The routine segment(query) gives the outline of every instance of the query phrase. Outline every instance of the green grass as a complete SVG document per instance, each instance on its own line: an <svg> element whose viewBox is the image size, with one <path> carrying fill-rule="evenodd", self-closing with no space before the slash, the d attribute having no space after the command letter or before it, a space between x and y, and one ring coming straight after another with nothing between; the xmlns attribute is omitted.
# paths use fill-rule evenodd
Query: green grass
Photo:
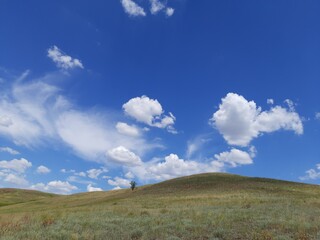
<svg viewBox="0 0 320 240"><path fill-rule="evenodd" d="M320 239L320 186L258 178L250 178L227 174L201 174L170 180L157 184L140 187L133 192L129 189L105 192L84 193L67 196L63 196L20 190L4 193L0 191L0 203L8 203L12 205L0 206L0 239L172 239L267 239Z"/></svg>

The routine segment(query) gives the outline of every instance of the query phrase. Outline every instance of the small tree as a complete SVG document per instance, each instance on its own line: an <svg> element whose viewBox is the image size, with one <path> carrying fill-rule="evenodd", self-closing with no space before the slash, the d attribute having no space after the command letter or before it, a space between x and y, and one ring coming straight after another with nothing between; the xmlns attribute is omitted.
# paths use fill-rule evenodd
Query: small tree
<svg viewBox="0 0 320 240"><path fill-rule="evenodd" d="M134 190L136 186L136 182L135 181L131 181L130 183L132 191Z"/></svg>

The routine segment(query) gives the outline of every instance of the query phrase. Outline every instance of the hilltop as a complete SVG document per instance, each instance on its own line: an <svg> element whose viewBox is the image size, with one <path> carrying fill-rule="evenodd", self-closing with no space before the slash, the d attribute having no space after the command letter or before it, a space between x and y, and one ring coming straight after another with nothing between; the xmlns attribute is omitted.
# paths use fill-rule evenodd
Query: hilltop
<svg viewBox="0 0 320 240"><path fill-rule="evenodd" d="M245 177L236 175L217 173L207 173L178 178L151 185L142 186L133 191L126 189L103 192L82 193L66 196L43 193L37 191L6 189L0 190L0 233L1 239L171 239L316 239L320 237L320 190L319 186L271 179Z"/></svg>

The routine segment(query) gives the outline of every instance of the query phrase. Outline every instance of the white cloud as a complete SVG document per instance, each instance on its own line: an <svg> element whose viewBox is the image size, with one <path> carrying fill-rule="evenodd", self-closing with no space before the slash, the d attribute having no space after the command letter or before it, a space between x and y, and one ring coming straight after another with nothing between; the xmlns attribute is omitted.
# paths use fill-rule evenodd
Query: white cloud
<svg viewBox="0 0 320 240"><path fill-rule="evenodd" d="M219 154L216 154L215 157L216 161L226 164L227 164L231 167L236 167L240 165L248 165L253 163L253 161L248 153L237 149L231 149L231 151L227 152L223 152Z"/></svg>
<svg viewBox="0 0 320 240"><path fill-rule="evenodd" d="M187 175L195 174L197 173L210 171L210 168L205 164L200 163L193 161L186 161L182 159L181 159L175 154L169 154L171 155L165 157L165 161L157 164L148 168L148 169L152 175L153 174L158 180L164 180L176 177ZM211 169L212 170L214 171L219 169Z"/></svg>
<svg viewBox="0 0 320 240"><path fill-rule="evenodd" d="M77 176L69 176L67 179L68 182L74 182L76 183L88 185L89 184L93 184L93 182L91 181L85 180Z"/></svg>
<svg viewBox="0 0 320 240"><path fill-rule="evenodd" d="M320 120L320 112L318 112L315 114L315 118L318 120Z"/></svg>
<svg viewBox="0 0 320 240"><path fill-rule="evenodd" d="M116 124L116 128L119 133L125 135L133 137L137 137L141 135L140 130L135 126L128 125L127 123L119 122Z"/></svg>
<svg viewBox="0 0 320 240"><path fill-rule="evenodd" d="M0 147L0 152L6 152L13 155L18 155L21 154L17 151L9 147Z"/></svg>
<svg viewBox="0 0 320 240"><path fill-rule="evenodd" d="M15 171L19 173L23 173L27 170L26 169L31 167L32 165L32 163L27 160L23 158L19 159L14 159L10 161L0 161L0 169L14 170Z"/></svg>
<svg viewBox="0 0 320 240"><path fill-rule="evenodd" d="M42 165L38 167L36 171L37 173L42 174L47 174L51 172L52 171L48 168Z"/></svg>
<svg viewBox="0 0 320 240"><path fill-rule="evenodd" d="M110 179L107 181L109 185L119 187L123 187L125 188L130 187L130 180L121 178L120 177L116 177L112 180Z"/></svg>
<svg viewBox="0 0 320 240"><path fill-rule="evenodd" d="M13 173L9 173L8 175L7 173L4 179L5 182L13 184L16 186L26 186L28 185L28 181L26 180L24 176L15 174Z"/></svg>
<svg viewBox="0 0 320 240"><path fill-rule="evenodd" d="M195 137L195 138L188 141L187 146L186 156L187 158L191 158L196 152L202 152L201 150L205 145L211 141L211 139L208 134L201 134Z"/></svg>
<svg viewBox="0 0 320 240"><path fill-rule="evenodd" d="M111 144L111 140L108 140L113 138L113 132L108 130L97 116L76 111L69 111L61 114L57 121L57 130L59 135L65 143L66 143L71 147L80 155L90 159L95 159L102 155Z"/></svg>
<svg viewBox="0 0 320 240"><path fill-rule="evenodd" d="M88 175L84 172L77 172L73 174L77 175L75 176L85 177Z"/></svg>
<svg viewBox="0 0 320 240"><path fill-rule="evenodd" d="M222 171L223 166L219 166L215 163L211 164L212 163L202 163L190 160L181 159L175 154L171 154L165 157L164 161L160 162L159 160L147 162L141 166L130 168L131 172L140 179L144 181L155 180L160 181L182 176L190 175L199 173L208 172L218 172Z"/></svg>
<svg viewBox="0 0 320 240"><path fill-rule="evenodd" d="M151 14L155 15L159 13L160 12L165 12L166 16L171 17L174 13L175 10L174 9L170 7L165 7L167 6L167 2L166 1L154 0L149 0L150 4L150 10Z"/></svg>
<svg viewBox="0 0 320 240"><path fill-rule="evenodd" d="M55 64L56 62L57 67L66 70L76 68L78 67L83 69L84 68L83 65L80 60L67 55L56 46L53 46L48 49L48 55L47 55Z"/></svg>
<svg viewBox="0 0 320 240"><path fill-rule="evenodd" d="M23 158L19 159L14 159L10 161L0 161L0 179L2 179L2 184L0 184L1 187L7 186L12 187L12 186L17 187L23 187L28 185L28 181L25 179L25 175L24 174L28 168L32 167L32 163L27 160Z"/></svg>
<svg viewBox="0 0 320 240"><path fill-rule="evenodd" d="M313 180L320 179L320 164L317 164L316 167L316 169L310 169L305 172L306 174L305 176L301 177L298 178L303 181L306 180Z"/></svg>
<svg viewBox="0 0 320 240"><path fill-rule="evenodd" d="M165 128L169 127L172 131L176 119L172 113L169 113L169 116L163 114L163 110L161 105L157 100L151 99L145 95L141 97L131 98L128 102L123 105L123 109L126 114L132 117L138 121L146 124L150 126L161 128Z"/></svg>
<svg viewBox="0 0 320 240"><path fill-rule="evenodd" d="M59 171L62 173L75 173L77 172L73 169L70 170L62 169Z"/></svg>
<svg viewBox="0 0 320 240"><path fill-rule="evenodd" d="M245 152L237 149L233 149L228 152L224 152L215 155L213 159L208 159L209 161L204 162L200 162L192 160L185 160L180 158L175 154L171 154L165 157L163 162L161 159L155 159L149 162L145 162L140 166L128 168L130 171L130 175L136 176L141 180L146 182L155 180L158 181L166 180L178 177L196 174L200 173L213 172L223 172L227 169L237 167L244 165L248 165L253 163L251 152L257 153L255 149L251 148L250 153ZM129 178L128 176L125 177Z"/></svg>
<svg viewBox="0 0 320 240"><path fill-rule="evenodd" d="M101 188L97 188L92 186L92 184L90 184L87 186L87 190L88 192L103 191Z"/></svg>
<svg viewBox="0 0 320 240"><path fill-rule="evenodd" d="M119 147L109 150L107 154L108 156L118 163L120 163L126 165L140 165L142 162L139 156L122 146L119 146Z"/></svg>
<svg viewBox="0 0 320 240"><path fill-rule="evenodd" d="M262 111L260 107L257 107L255 101L247 101L244 97L234 93L228 93L226 97L222 99L222 102L219 107L219 110L214 113L211 122L223 136L226 141L231 145L246 146L251 142L251 140L257 137L263 133L270 133L281 129L294 131L297 134L303 134L303 127L302 122L299 116L292 107L289 101L286 102L289 104L289 109L278 106L273 107L268 111Z"/></svg>
<svg viewBox="0 0 320 240"><path fill-rule="evenodd" d="M271 105L275 104L274 103L274 100L272 99L267 99L267 103Z"/></svg>
<svg viewBox="0 0 320 240"><path fill-rule="evenodd" d="M146 14L143 8L141 7L136 3L132 0L121 0L121 3L125 11L128 15L136 17L139 16L146 16Z"/></svg>
<svg viewBox="0 0 320 240"><path fill-rule="evenodd" d="M169 18L170 17L174 14L175 10L174 9L169 7L169 8L166 9L166 14Z"/></svg>
<svg viewBox="0 0 320 240"><path fill-rule="evenodd" d="M129 149L135 149L136 153L141 156L158 145L154 143L147 142L142 135L134 138L120 133L114 127L112 115L102 111L92 110L79 110L80 108L71 104L69 100L62 95L58 87L44 82L52 82L65 77L62 73L45 76L37 80L25 82L15 82L10 86L0 89L0 116L9 116L13 123L7 127L0 127L0 136L6 137L17 145L21 145L30 148L36 148L40 146L56 144L64 144L72 148L75 154L85 159L101 163L108 163L105 154L108 149L112 149L118 146L123 146Z"/></svg>
<svg viewBox="0 0 320 240"><path fill-rule="evenodd" d="M17 82L10 86L9 90L5 89L2 89L0 97L0 115L4 115L9 116L12 121L11 125L5 128L0 128L0 134L12 139L15 144L30 147L34 147L42 144L48 141L47 139L55 136L53 117L54 118L63 108L58 108L54 105L59 97L58 92L59 92L58 88L40 81L33 81L35 82L23 83ZM43 79L49 79L54 76L47 76Z"/></svg>
<svg viewBox="0 0 320 240"><path fill-rule="evenodd" d="M252 158L256 157L257 153L257 148L256 150L255 146L250 146L249 149L249 154L251 158Z"/></svg>
<svg viewBox="0 0 320 240"><path fill-rule="evenodd" d="M13 124L12 119L10 117L3 115L4 116L0 116L0 126L4 127L8 127Z"/></svg>
<svg viewBox="0 0 320 240"><path fill-rule="evenodd" d="M150 0L151 7L150 10L152 14L157 14L157 13L165 8L165 5L161 2L158 0Z"/></svg>
<svg viewBox="0 0 320 240"><path fill-rule="evenodd" d="M68 182L64 182L59 180L57 181L52 181L46 184L42 183L38 183L34 185L33 185L29 188L36 190L48 192L59 194L69 194L73 191L78 189L77 187L72 185Z"/></svg>
<svg viewBox="0 0 320 240"><path fill-rule="evenodd" d="M131 172L127 172L125 175L126 178L129 179L133 179L134 178L134 174Z"/></svg>
<svg viewBox="0 0 320 240"><path fill-rule="evenodd" d="M94 179L98 179L99 175L101 175L103 173L108 172L108 170L104 168L100 169L91 169L87 171L87 176L90 178Z"/></svg>

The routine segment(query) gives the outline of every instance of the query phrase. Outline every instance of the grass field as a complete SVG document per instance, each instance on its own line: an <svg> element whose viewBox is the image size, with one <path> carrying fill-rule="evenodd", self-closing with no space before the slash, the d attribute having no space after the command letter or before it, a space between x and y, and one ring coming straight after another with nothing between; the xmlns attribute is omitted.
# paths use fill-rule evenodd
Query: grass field
<svg viewBox="0 0 320 240"><path fill-rule="evenodd" d="M173 240L184 239L285 239L320 239L320 186L311 185L267 179L242 177L235 175L213 173L196 175L174 179L157 184L140 187L133 192L129 189L104 192L83 193L66 196L47 194L34 191L4 189L0 190L0 239L127 239L169 239Z"/></svg>

